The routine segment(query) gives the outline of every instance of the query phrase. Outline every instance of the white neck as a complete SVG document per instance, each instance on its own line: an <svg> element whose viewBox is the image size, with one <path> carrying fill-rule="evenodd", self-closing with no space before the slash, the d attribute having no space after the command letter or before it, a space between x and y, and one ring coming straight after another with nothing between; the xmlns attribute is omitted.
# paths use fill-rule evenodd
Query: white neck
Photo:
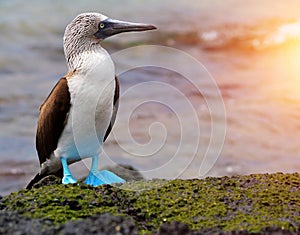
<svg viewBox="0 0 300 235"><path fill-rule="evenodd" d="M99 89L109 83L113 83L115 76L115 71L114 64L110 56L106 50L101 47L98 47L97 50L93 50L85 51L78 54L70 60L68 62L69 72L73 72L76 71L75 76L70 77L69 82L76 84L77 89L82 82L86 85L93 84L92 86L95 91L99 93Z"/></svg>
<svg viewBox="0 0 300 235"><path fill-rule="evenodd" d="M88 66L89 67L90 67L90 63L93 62L93 58L96 57L100 57L103 59L107 58L105 57L110 57L106 50L101 47L99 43L90 47L89 49L85 50L78 50L71 53L65 53L66 55L66 60L69 72L75 71L86 70ZM98 62L101 63L102 60ZM79 48L82 49L84 48Z"/></svg>

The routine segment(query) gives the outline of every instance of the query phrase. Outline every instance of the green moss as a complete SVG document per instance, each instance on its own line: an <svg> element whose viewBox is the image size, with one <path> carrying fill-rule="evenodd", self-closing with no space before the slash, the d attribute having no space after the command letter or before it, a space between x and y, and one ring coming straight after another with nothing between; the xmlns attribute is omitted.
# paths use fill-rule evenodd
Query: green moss
<svg viewBox="0 0 300 235"><path fill-rule="evenodd" d="M204 231L214 229L225 231L244 230L251 232L257 232L265 228L274 226L293 231L298 231L300 223L300 174L283 174L279 173L244 176L213 178L208 178L201 180L174 180L170 181L162 180L142 181L127 183L118 187L107 185L94 188L83 184L69 185L54 184L30 190L22 190L3 198L1 202L5 210L15 211L32 218L48 218L59 224L93 215L108 212L114 214L131 216L139 226L140 230L144 233L156 230L164 222L179 221L187 224L191 229Z"/></svg>

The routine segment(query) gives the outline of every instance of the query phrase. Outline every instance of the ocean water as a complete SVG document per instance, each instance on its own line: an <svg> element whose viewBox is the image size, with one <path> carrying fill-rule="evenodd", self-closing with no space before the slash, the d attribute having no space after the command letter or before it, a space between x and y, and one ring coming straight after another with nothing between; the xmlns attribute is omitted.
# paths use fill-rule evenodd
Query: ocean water
<svg viewBox="0 0 300 235"><path fill-rule="evenodd" d="M35 132L39 107L59 78L67 72L62 47L62 38L65 26L80 12L96 11L117 19L155 24L159 29L154 32L136 33L119 35L107 40L103 45L113 56L120 80L122 93L117 121L113 132L104 147L99 167L120 163L133 165L148 178L186 178L267 172L292 172L300 170L299 146L300 128L300 2L296 0L253 0L249 1L233 0L149 1L125 0L101 1L97 0L83 1L68 1L48 0L42 1L0 0L0 196L24 187L39 169L38 160L35 149ZM72 165L72 170L78 178L86 176L90 161Z"/></svg>

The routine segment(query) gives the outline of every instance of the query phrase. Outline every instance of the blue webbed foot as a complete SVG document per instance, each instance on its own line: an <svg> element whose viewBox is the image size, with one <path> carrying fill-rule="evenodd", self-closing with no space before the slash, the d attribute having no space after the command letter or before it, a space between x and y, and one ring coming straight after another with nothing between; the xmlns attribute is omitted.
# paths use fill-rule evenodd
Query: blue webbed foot
<svg viewBox="0 0 300 235"><path fill-rule="evenodd" d="M93 172L91 171L88 176L84 182L85 183L89 185L91 185L95 187L103 184L122 183L123 183L126 181L115 174L107 170L103 170L101 171Z"/></svg>

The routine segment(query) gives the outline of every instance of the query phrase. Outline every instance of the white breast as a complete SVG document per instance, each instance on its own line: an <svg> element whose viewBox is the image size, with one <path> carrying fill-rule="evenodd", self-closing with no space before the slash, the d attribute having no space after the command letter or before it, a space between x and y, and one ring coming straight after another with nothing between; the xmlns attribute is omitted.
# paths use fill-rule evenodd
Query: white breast
<svg viewBox="0 0 300 235"><path fill-rule="evenodd" d="M86 52L82 54L80 59L82 63L80 71L68 80L68 84L71 97L71 107L67 124L59 140L57 149L54 152L55 157L64 157L72 159L84 158L98 155L101 150L102 141L111 120L113 109L113 100L115 88L115 74L114 65L108 53L103 48L101 51L93 52Z"/></svg>

